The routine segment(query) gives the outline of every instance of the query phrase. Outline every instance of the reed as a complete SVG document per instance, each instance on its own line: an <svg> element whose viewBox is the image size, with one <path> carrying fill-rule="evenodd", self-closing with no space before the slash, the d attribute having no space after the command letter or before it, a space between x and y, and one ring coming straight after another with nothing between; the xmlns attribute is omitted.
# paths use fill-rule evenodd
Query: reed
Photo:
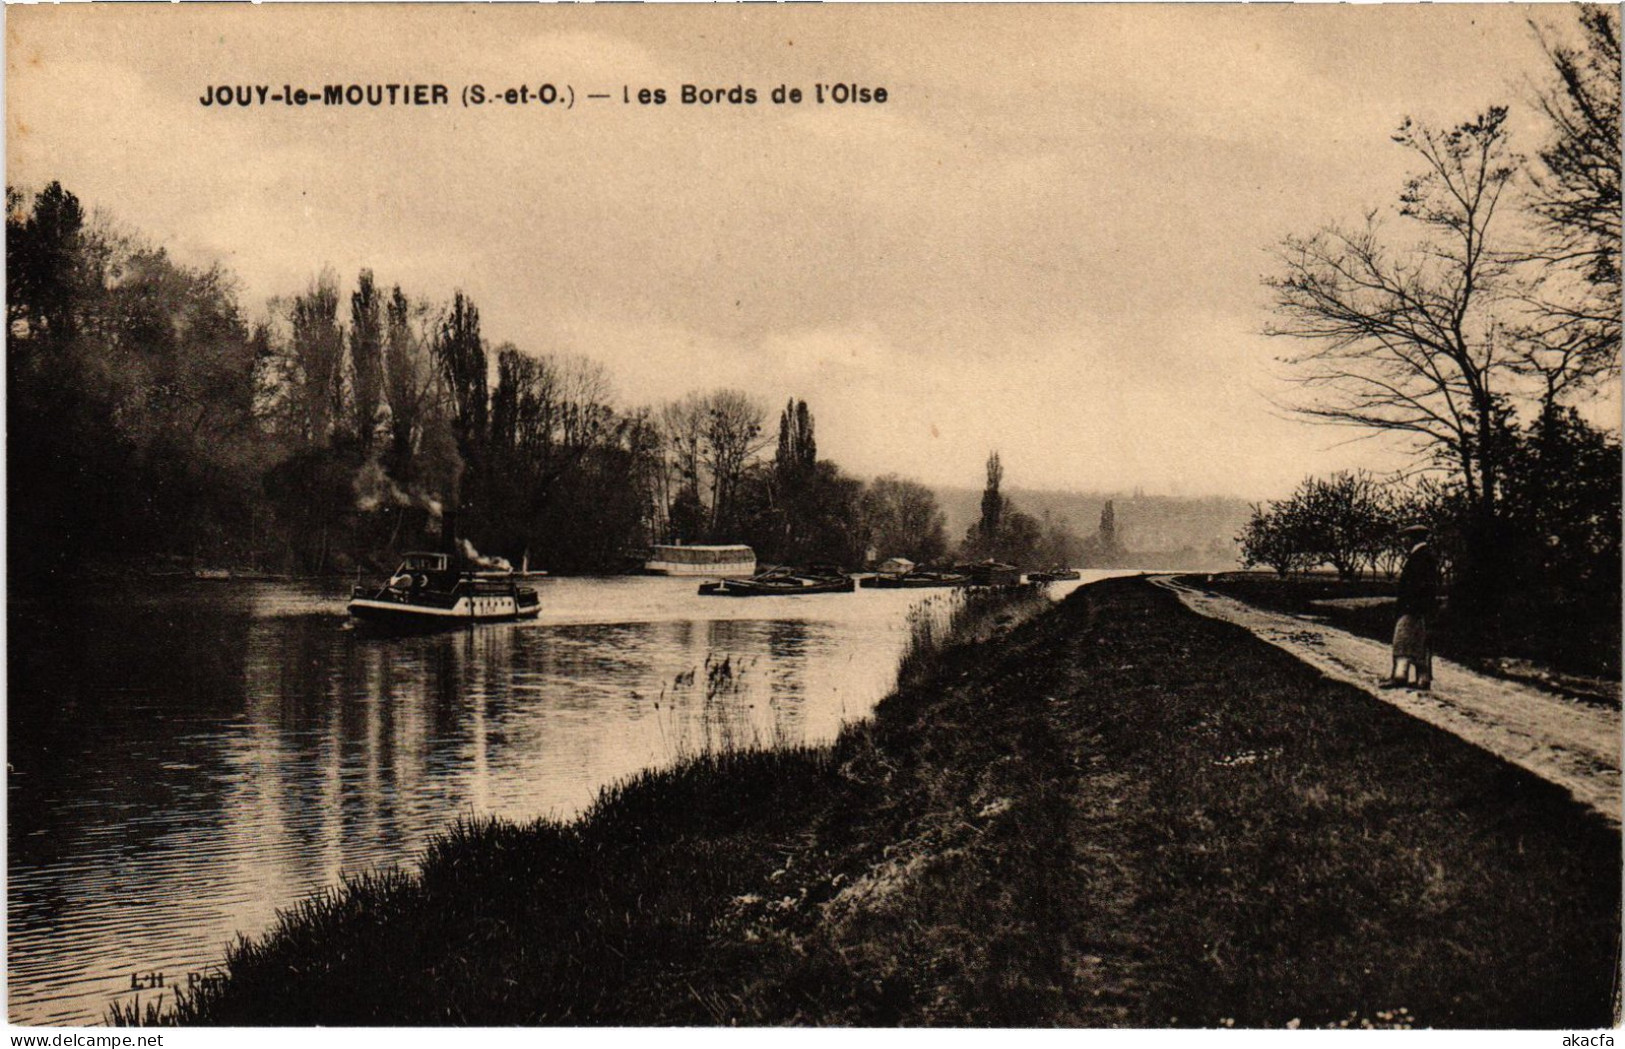
<svg viewBox="0 0 1625 1049"><path fill-rule="evenodd" d="M912 607L907 616L908 639L898 667L897 680L899 687L917 683L928 676L940 654L954 645L982 642L1027 620L1050 605L1045 586L1030 583L1010 586L958 588L937 592Z"/></svg>
<svg viewBox="0 0 1625 1049"><path fill-rule="evenodd" d="M643 771L605 788L581 818L567 823L545 819L522 825L494 818L459 820L429 842L411 873L394 869L347 875L340 884L283 910L265 935L238 939L225 954L226 979L174 994L169 1002L113 1009L108 1020L122 1024L362 1024L660 1022L673 1013L665 975L692 964L735 905L785 863L819 812L848 785L837 765L863 745L850 730L836 746L789 745L776 723L764 733L748 715L755 663L711 652L702 664L677 674L655 702L673 766ZM1038 588L1009 587L937 596L929 612L912 617L908 664L916 676L960 638L984 637L1040 607ZM692 1000L702 1021L710 1008Z"/></svg>
<svg viewBox="0 0 1625 1049"><path fill-rule="evenodd" d="M116 1003L109 1008L108 1017L109 1025L123 1027L145 1027L170 1025L174 1014L172 1007L164 1005L164 993L160 992L144 1001L137 995L132 1001ZM181 990L175 989L177 997L185 994Z"/></svg>
<svg viewBox="0 0 1625 1049"><path fill-rule="evenodd" d="M224 983L191 992L161 1016L132 1006L122 1019L138 1023L260 1024L837 1025L1592 1028L1614 1023L1620 914L1619 833L1548 785L1316 671L1235 628L1196 617L1158 589L1128 578L1095 585L1025 623L996 597L944 597L920 632L915 666L895 693L828 747L712 749L606 789L580 821L462 821L434 841L411 876L389 871L353 880L288 912L267 936L234 946Z"/></svg>

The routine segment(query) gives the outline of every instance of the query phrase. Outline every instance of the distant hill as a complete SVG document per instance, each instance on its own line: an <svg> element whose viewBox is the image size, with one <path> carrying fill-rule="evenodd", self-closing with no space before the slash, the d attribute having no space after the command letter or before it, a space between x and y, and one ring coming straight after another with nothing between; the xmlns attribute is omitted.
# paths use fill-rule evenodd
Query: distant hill
<svg viewBox="0 0 1625 1049"><path fill-rule="evenodd" d="M1135 556L1128 559L1135 567L1154 568L1223 569L1235 567L1239 551L1235 538L1250 517L1250 503L1236 497L1207 497L1195 498L1117 493L1088 493L1007 488L1004 492L1017 509L1042 520L1046 512L1070 526L1081 538L1093 535L1098 529L1101 511L1109 498L1113 503L1117 535L1121 545ZM943 487L933 489L947 518L949 540L957 543L980 514L981 488Z"/></svg>

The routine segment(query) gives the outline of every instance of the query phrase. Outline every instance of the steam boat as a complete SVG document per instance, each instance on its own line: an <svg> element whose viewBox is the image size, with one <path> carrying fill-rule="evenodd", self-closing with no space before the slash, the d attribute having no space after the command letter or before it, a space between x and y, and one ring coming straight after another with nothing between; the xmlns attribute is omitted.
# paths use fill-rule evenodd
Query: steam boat
<svg viewBox="0 0 1625 1049"><path fill-rule="evenodd" d="M347 610L360 621L407 627L436 627L537 618L541 609L538 593L533 587L520 586L512 568L485 568L447 553L409 553L389 581L377 588L355 587Z"/></svg>

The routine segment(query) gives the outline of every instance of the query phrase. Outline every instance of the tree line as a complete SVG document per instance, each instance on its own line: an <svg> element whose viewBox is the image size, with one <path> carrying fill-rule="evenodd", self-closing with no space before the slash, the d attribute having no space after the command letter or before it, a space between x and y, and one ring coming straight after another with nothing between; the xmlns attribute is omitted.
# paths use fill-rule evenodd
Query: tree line
<svg viewBox="0 0 1625 1049"><path fill-rule="evenodd" d="M1039 519L1021 510L1001 489L1004 471L999 454L995 451L989 455L979 517L968 528L958 548L959 557L968 561L989 559L1027 568L1075 567L1085 565L1096 567L1107 566L1124 553L1116 538L1111 501L1102 512L1100 531L1087 537L1080 537L1066 520L1046 512Z"/></svg>
<svg viewBox="0 0 1625 1049"><path fill-rule="evenodd" d="M1411 523L1428 525L1447 554L1443 564L1447 575L1451 566L1448 553L1460 546L1451 490L1426 478L1414 484L1380 480L1366 471L1336 472L1328 478L1307 477L1287 499L1257 505L1239 537L1244 567L1268 566L1283 576L1330 565L1343 581L1357 580L1366 574L1392 579L1402 566L1410 542L1399 535L1400 530Z"/></svg>
<svg viewBox="0 0 1625 1049"><path fill-rule="evenodd" d="M614 572L636 563L652 543L749 543L765 563L825 562L852 568L892 556L927 564L990 558L1025 567L1117 565L1126 557L1107 503L1097 532L1081 538L1059 514L1027 515L1002 491L1003 465L991 454L981 516L956 544L931 489L893 474L862 482L819 454L813 411L792 397L777 415L739 390L692 391L659 406L620 408L606 368L585 356L530 353L485 339L478 306L460 290L438 305L361 270L349 288L328 268L250 321L228 271L187 266L108 219L88 216L76 196L55 182L29 199L8 189L7 236L12 569L22 578L66 570L135 564L184 572L206 566L301 574L384 568L402 550L439 545L449 527L487 553L559 573Z"/></svg>
<svg viewBox="0 0 1625 1049"><path fill-rule="evenodd" d="M1249 560L1286 570L1324 562L1349 575L1393 554L1391 531L1401 518L1432 520L1452 564L1456 609L1490 640L1512 621L1619 623L1620 449L1618 434L1589 424L1579 408L1617 386L1620 364L1620 26L1615 7L1579 6L1566 43L1537 27L1552 70L1532 102L1545 119L1546 136L1532 157L1513 150L1506 107L1495 106L1452 127L1436 128L1406 118L1392 138L1416 163L1390 208L1373 210L1360 221L1285 239L1266 284L1275 298L1270 333L1306 347L1286 360L1304 395L1294 408L1309 419L1400 437L1414 453L1410 475L1428 480L1408 489L1380 485L1359 474L1307 481L1289 500L1256 511L1242 538Z"/></svg>
<svg viewBox="0 0 1625 1049"><path fill-rule="evenodd" d="M931 490L894 474L863 483L818 454L814 415L805 401L790 399L773 430L767 408L738 390L695 391L658 406L621 408L602 364L579 355L526 353L511 343L488 344L477 305L460 290L439 306L361 270L349 290L327 269L250 321L225 269L188 266L106 219L89 216L74 194L54 182L30 199L14 188L7 195L8 378L11 563L19 577L117 565L222 566L310 574L385 566L401 550L439 543L448 527L486 553L558 572L618 572L655 543L747 542L769 563L825 561L856 568L875 555L931 562L950 554L943 515Z"/></svg>

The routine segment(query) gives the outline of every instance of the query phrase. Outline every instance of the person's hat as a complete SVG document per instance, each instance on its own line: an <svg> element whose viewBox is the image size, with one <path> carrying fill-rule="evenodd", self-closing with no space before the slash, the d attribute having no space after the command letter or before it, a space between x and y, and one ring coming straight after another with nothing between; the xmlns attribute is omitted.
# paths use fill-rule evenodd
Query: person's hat
<svg viewBox="0 0 1625 1049"><path fill-rule="evenodd" d="M1405 526L1397 533L1401 536L1426 535L1430 534L1430 528L1424 524L1416 523Z"/></svg>

